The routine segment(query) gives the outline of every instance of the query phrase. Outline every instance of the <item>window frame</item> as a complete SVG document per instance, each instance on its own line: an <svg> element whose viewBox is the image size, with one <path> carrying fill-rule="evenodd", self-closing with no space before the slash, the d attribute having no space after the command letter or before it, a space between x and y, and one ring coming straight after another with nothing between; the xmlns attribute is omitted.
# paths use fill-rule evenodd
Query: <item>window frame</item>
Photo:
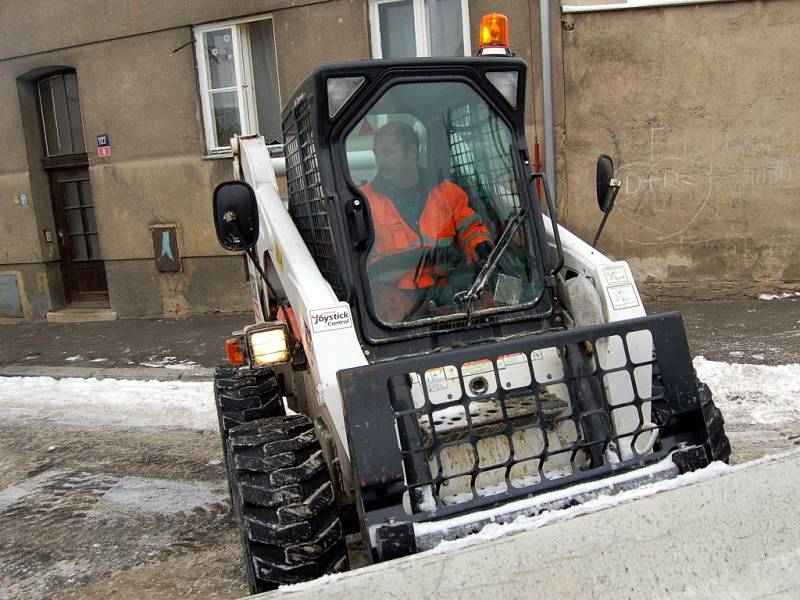
<svg viewBox="0 0 800 600"><path fill-rule="evenodd" d="M411 0L413 5L415 33L416 57L430 57L430 36L429 25L426 13L425 0ZM397 2L402 0L369 0L369 17L372 57L376 59L383 59L380 26L379 5ZM464 56L471 56L471 44L469 16L469 5L468 0L460 0L462 15L462 32L464 48Z"/></svg>
<svg viewBox="0 0 800 600"><path fill-rule="evenodd" d="M85 155L87 151L86 134L82 113L83 109L80 100L80 93L77 80L77 72L73 69L55 70L39 78L34 82L38 114L40 125L42 143L43 159L48 159L68 156ZM67 123L59 123L55 104L56 99L52 91L53 81L58 77L62 78L66 90L66 75L72 75L75 79L75 89L77 96L77 116L73 115L72 111L67 103ZM56 140L59 146L59 152L51 153L50 140L48 136L44 105L44 101L42 97L42 84L47 80L51 88L51 98ZM65 124L68 129L73 148L71 152L61 152L60 131ZM78 124L82 140L82 148L75 150L76 142L73 136L73 129Z"/></svg>
<svg viewBox="0 0 800 600"><path fill-rule="evenodd" d="M277 40L275 34L275 19L270 13L246 18L209 23L192 27L204 130L206 150L209 155L229 154L232 150L229 142L222 144L217 138L212 105L210 98L212 90L208 73L208 63L204 35L209 32L230 29L234 54L234 69L236 86L222 89L236 92L241 131L240 135L250 135L258 133L258 121L249 30L242 26L250 23L267 20L272 20L274 57L277 65ZM276 71L277 97L281 98L279 75ZM267 146L271 148L282 148L282 144Z"/></svg>

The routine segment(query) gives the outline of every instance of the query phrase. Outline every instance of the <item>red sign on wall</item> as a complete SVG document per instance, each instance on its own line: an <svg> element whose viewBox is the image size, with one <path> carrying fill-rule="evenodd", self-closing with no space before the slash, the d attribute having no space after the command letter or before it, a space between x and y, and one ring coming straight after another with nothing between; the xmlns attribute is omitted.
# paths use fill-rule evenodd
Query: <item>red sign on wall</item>
<svg viewBox="0 0 800 600"><path fill-rule="evenodd" d="M98 154L98 156L102 158L106 158L110 156L111 152L110 146L100 146L97 148Z"/></svg>

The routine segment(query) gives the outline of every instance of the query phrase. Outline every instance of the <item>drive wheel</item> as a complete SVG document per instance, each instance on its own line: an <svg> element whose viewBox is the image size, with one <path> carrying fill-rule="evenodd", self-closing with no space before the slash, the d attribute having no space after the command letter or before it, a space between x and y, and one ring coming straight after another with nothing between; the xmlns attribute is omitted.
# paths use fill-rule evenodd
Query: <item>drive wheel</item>
<svg viewBox="0 0 800 600"><path fill-rule="evenodd" d="M302 414L257 420L231 429L227 440L228 476L234 503L234 509L241 531L248 579L253 593L274 590L280 585L310 580L325 574L347 570L348 566L344 537L338 516L329 471L311 421Z"/></svg>
<svg viewBox="0 0 800 600"><path fill-rule="evenodd" d="M724 420L720 411L713 401L712 394L708 386L698 379L697 384L701 401L701 406L707 433L707 446L709 453L709 458L713 461L719 461L728 462L731 454L731 447L730 442L724 430Z"/></svg>
<svg viewBox="0 0 800 600"><path fill-rule="evenodd" d="M281 391L273 370L269 367L253 368L240 368L224 365L216 368L214 379L214 391L215 401L224 453L226 449L226 441L230 429L258 419L285 414Z"/></svg>

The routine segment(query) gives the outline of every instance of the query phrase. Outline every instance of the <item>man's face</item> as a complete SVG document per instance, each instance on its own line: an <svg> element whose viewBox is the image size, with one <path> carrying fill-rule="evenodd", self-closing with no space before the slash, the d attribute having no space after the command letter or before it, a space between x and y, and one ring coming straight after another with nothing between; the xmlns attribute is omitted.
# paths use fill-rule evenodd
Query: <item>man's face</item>
<svg viewBox="0 0 800 600"><path fill-rule="evenodd" d="M418 176L418 168L417 161L418 151L414 146L404 148L400 140L393 135L384 135L376 138L373 147L378 173L389 182L402 187L406 187L416 184Z"/></svg>

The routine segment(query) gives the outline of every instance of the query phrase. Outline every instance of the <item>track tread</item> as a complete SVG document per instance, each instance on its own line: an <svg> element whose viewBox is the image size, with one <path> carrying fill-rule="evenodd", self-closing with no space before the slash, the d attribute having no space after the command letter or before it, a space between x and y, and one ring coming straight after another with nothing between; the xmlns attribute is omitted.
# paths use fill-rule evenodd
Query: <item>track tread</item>
<svg viewBox="0 0 800 600"><path fill-rule="evenodd" d="M261 419L230 429L227 445L229 477L233 491L234 509L239 520L245 552L248 577L253 592L269 591L281 585L304 581L347 568L347 558L343 532L338 515L328 470L311 421L302 414Z"/></svg>
<svg viewBox="0 0 800 600"><path fill-rule="evenodd" d="M708 449L711 461L719 461L728 462L731 454L731 447L729 439L726 434L724 428L724 419L721 412L714 402L710 388L704 383L698 380L697 384L700 395L702 412L706 427L708 438Z"/></svg>
<svg viewBox="0 0 800 600"><path fill-rule="evenodd" d="M281 391L273 370L267 367L253 369L249 368L239 368L227 365L216 367L214 385L215 405L217 410L224 449L230 430L236 427L261 419L285 414Z"/></svg>

